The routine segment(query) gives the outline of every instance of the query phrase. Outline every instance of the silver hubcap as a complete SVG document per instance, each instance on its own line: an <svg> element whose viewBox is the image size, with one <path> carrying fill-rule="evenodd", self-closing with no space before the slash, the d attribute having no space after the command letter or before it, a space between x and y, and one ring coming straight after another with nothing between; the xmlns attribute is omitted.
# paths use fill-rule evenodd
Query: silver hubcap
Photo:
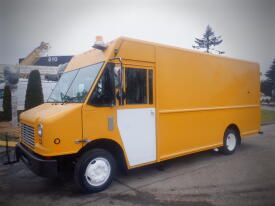
<svg viewBox="0 0 275 206"><path fill-rule="evenodd" d="M235 149L237 141L235 134L231 133L227 135L226 142L227 149L230 151L233 151Z"/></svg>
<svg viewBox="0 0 275 206"><path fill-rule="evenodd" d="M104 184L108 179L110 175L111 171L111 169L109 161L107 159L100 157L92 160L88 165L86 169L85 176L88 183L93 186L99 186Z"/></svg>

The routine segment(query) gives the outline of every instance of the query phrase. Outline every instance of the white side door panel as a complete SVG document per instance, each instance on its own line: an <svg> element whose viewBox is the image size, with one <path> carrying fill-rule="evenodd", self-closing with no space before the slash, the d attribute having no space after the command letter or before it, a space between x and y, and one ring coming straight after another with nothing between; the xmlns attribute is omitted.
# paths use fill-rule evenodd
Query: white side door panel
<svg viewBox="0 0 275 206"><path fill-rule="evenodd" d="M117 110L117 121L119 130L129 162L130 166L133 166L149 162L156 160L156 133L155 112L155 108L139 108L137 109L123 109Z"/></svg>

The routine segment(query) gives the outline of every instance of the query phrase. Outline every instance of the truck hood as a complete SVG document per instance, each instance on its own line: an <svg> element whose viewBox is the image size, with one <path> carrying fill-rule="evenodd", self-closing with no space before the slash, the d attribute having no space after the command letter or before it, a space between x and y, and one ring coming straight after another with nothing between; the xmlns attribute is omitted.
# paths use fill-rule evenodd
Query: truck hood
<svg viewBox="0 0 275 206"><path fill-rule="evenodd" d="M59 118L62 116L64 116L74 110L78 109L83 106L82 105L81 103L64 103L66 104L60 103L45 103L43 104L38 106L24 112L20 114L20 122L27 123L33 125L37 123L38 122L53 121L57 118Z"/></svg>

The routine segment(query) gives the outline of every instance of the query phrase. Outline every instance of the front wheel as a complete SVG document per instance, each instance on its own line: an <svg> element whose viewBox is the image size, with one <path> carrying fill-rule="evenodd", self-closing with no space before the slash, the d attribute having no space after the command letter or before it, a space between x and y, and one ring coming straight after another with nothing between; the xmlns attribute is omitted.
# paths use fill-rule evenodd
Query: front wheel
<svg viewBox="0 0 275 206"><path fill-rule="evenodd" d="M75 181L77 186L84 192L88 193L97 192L101 191L105 189L111 184L116 168L116 164L114 159L112 155L108 151L101 149L94 149L91 151L89 151L83 154L77 162L75 169L74 176Z"/></svg>
<svg viewBox="0 0 275 206"><path fill-rule="evenodd" d="M228 129L227 129L224 135L223 146L220 150L223 154L230 155L228 154L233 154L239 145L240 144L240 140L239 135L237 131L231 128L230 128Z"/></svg>

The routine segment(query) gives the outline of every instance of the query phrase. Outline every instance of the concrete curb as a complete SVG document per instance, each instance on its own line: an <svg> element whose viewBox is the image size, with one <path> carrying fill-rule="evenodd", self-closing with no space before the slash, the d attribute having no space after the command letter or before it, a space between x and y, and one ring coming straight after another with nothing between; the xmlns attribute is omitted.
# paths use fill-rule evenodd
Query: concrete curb
<svg viewBox="0 0 275 206"><path fill-rule="evenodd" d="M274 124L275 124L275 120L274 122L270 122L262 123L261 126L269 125Z"/></svg>
<svg viewBox="0 0 275 206"><path fill-rule="evenodd" d="M11 147L15 147L18 142L12 141L8 141L8 146ZM0 146L6 146L6 141L0 141Z"/></svg>

